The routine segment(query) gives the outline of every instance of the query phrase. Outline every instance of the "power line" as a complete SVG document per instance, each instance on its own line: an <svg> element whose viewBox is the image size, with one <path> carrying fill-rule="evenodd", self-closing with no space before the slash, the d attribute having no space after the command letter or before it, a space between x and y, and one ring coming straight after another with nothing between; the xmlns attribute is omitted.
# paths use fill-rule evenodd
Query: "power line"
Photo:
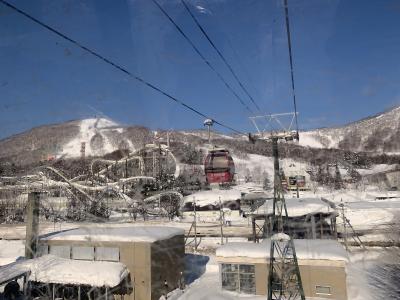
<svg viewBox="0 0 400 300"><path fill-rule="evenodd" d="M16 7L4 0L0 0L1 3L10 8L41 26L47 29L55 34L72 43L87 52L131 77L136 80L167 97L167 98L171 100L200 116L208 119L212 119L215 123L238 134L246 134L242 132L233 128L206 115L182 101L164 91L158 87L136 75L135 75L130 72L125 68L117 64L103 56L83 45L78 42L55 29Z"/></svg>
<svg viewBox="0 0 400 300"><path fill-rule="evenodd" d="M286 28L288 43L289 56L290 66L291 78L291 82L293 97L293 102L295 113L295 118L297 134L297 138L299 138L299 132L297 114L297 108L295 90L294 77L293 62L292 53L291 42L291 38L289 22L288 1L289 0L284 0L285 17L286 21Z"/></svg>
<svg viewBox="0 0 400 300"><path fill-rule="evenodd" d="M223 61L228 68L235 79L239 85L249 98L258 110L261 111L260 107L258 105L248 91L244 86L236 74L232 67L225 58L221 52L216 46L211 39L197 19L191 11L187 5L184 0L181 0L182 3L186 10L190 15L197 26L217 53L219 56Z"/></svg>
<svg viewBox="0 0 400 300"><path fill-rule="evenodd" d="M174 26L180 34L184 37L194 50L201 58L204 62L211 70L215 72L218 77L231 92L235 97L249 112L253 114L253 112L226 81L222 76L212 65L205 57L191 40L183 31L181 28L171 17L162 7L156 0L152 0L152 1L168 19Z"/></svg>

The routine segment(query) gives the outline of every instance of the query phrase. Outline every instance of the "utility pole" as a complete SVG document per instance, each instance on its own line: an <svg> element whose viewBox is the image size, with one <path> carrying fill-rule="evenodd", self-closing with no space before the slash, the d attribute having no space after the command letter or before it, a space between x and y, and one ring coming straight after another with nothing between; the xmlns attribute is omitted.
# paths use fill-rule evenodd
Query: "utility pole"
<svg viewBox="0 0 400 300"><path fill-rule="evenodd" d="M278 141L283 140L288 141L298 139L298 135L297 131L292 131L291 128L294 119L297 113L288 113L286 114L281 114L251 117L250 119L258 131L259 139L271 142L274 161L274 194L272 214L269 217L269 222L272 230L268 234L271 240L268 281L268 300L293 300L298 299L305 300L305 297L300 274L294 242L287 230L286 223L288 219L288 215L281 178L279 163ZM260 129L256 122L260 120L269 122L274 121L280 125L280 131L270 132ZM287 116L293 117L289 127L285 128L279 118ZM256 137L249 134L250 141L255 142Z"/></svg>
<svg viewBox="0 0 400 300"><path fill-rule="evenodd" d="M348 236L347 231L347 227L345 214L343 201L341 198L341 203L339 205L341 208L341 212L343 223L344 235L344 239L345 247L347 251L349 250L348 246L348 242L347 238Z"/></svg>
<svg viewBox="0 0 400 300"><path fill-rule="evenodd" d="M193 203L194 219L194 232L195 236L194 237L195 247L195 251L197 251L197 220L196 205L196 201L194 196L193 199Z"/></svg>
<svg viewBox="0 0 400 300"><path fill-rule="evenodd" d="M40 192L32 192L28 194L27 215L26 213L27 218L26 223L26 235L25 254L25 258L30 259L36 257L37 251L38 240L39 222L39 208Z"/></svg>
<svg viewBox="0 0 400 300"><path fill-rule="evenodd" d="M219 197L219 201L220 215L220 229L221 241L221 245L223 245L223 224L224 220L223 215L222 206L221 197Z"/></svg>

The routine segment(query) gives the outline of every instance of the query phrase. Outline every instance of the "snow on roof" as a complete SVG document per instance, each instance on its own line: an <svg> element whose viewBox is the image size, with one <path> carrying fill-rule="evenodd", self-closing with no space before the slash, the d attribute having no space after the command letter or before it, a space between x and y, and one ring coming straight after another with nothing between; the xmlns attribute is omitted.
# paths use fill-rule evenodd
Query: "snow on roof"
<svg viewBox="0 0 400 300"><path fill-rule="evenodd" d="M342 245L335 240L321 240L295 239L294 241L296 252L298 259L307 260L325 260L344 261L348 261L348 255ZM216 255L220 257L237 257L256 258L269 259L271 241L267 239L260 243L252 243L248 242L236 243L229 243L220 247L216 251Z"/></svg>
<svg viewBox="0 0 400 300"><path fill-rule="evenodd" d="M348 202L343 205L350 210L399 210L400 208L400 199L398 198L391 198L393 199L369 201L349 202Z"/></svg>
<svg viewBox="0 0 400 300"><path fill-rule="evenodd" d="M30 265L32 272L30 276L30 280L45 283L73 284L76 285L86 285L100 287L106 286L109 287L116 287L130 272L124 264L116 262L90 261L71 260L50 255L46 255L30 261Z"/></svg>
<svg viewBox="0 0 400 300"><path fill-rule="evenodd" d="M273 198L273 194L270 192L260 192L256 191L258 192L253 192L245 194L243 198L245 200L254 200L265 199L269 199Z"/></svg>
<svg viewBox="0 0 400 300"><path fill-rule="evenodd" d="M224 202L229 201L233 201L237 200L241 198L241 192L237 190L231 189L229 190L210 190L197 192L193 194L184 197L183 199L184 203L188 203L191 202L196 201L196 205L200 206L204 206L212 204L216 204L220 201Z"/></svg>
<svg viewBox="0 0 400 300"><path fill-rule="evenodd" d="M25 261L16 262L0 267L0 284L2 284L21 276L25 274L30 272L30 268L29 267L25 262Z"/></svg>
<svg viewBox="0 0 400 300"><path fill-rule="evenodd" d="M289 217L297 217L306 215L310 214L323 213L330 213L335 212L335 209L330 206L330 204L322 200L322 198L286 198L285 200ZM272 214L273 206L273 199L267 200L265 204L258 208L257 214Z"/></svg>
<svg viewBox="0 0 400 300"><path fill-rule="evenodd" d="M72 284L75 285L86 285L98 287L116 287L130 272L124 264L116 262L90 261L86 261L66 259L51 255L46 255L35 259L25 260L7 265L0 268L0 283L8 281L25 274L29 272L29 280L45 283Z"/></svg>
<svg viewBox="0 0 400 300"><path fill-rule="evenodd" d="M42 237L42 240L59 240L82 241L107 242L107 241L122 242L155 242L155 241L168 239L178 235L184 235L184 230L179 228L154 226L133 226L129 227L85 227L59 232Z"/></svg>
<svg viewBox="0 0 400 300"><path fill-rule="evenodd" d="M375 164L377 165L373 165L370 169L357 169L357 171L360 175L365 176L371 175L382 172L390 171L394 170L398 168L398 165L396 164L387 165L389 164Z"/></svg>

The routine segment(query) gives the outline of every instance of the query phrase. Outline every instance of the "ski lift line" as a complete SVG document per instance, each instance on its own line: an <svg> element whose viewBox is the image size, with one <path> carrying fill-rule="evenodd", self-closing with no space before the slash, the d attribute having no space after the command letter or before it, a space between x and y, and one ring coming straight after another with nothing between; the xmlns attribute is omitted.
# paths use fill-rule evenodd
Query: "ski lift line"
<svg viewBox="0 0 400 300"><path fill-rule="evenodd" d="M204 62L218 77L231 92L235 97L246 109L248 111L253 114L253 112L226 81L223 77L213 66L205 57L190 39L183 31L179 26L162 7L156 0L152 0L152 1L161 11L168 19L174 26L180 34L184 37L194 50L201 58Z"/></svg>
<svg viewBox="0 0 400 300"><path fill-rule="evenodd" d="M290 66L291 78L291 82L293 98L293 102L295 114L295 121L296 125L297 137L299 137L298 121L297 116L297 108L295 90L294 78L293 59L291 41L290 26L289 21L288 0L284 0L285 18L286 29L287 35L288 44L289 58Z"/></svg>
<svg viewBox="0 0 400 300"><path fill-rule="evenodd" d="M208 118L214 120L214 124L215 123L233 132L240 134L245 135L245 133L235 129L206 115L182 101L162 90L158 87L136 75L133 74L123 67L115 63L109 59L101 55L64 34L39 20L4 0L0 0L2 4L10 8L29 19L35 23L43 27L64 39L68 41L101 60L117 69L143 84L165 96L169 99L191 111L196 114L204 118Z"/></svg>
<svg viewBox="0 0 400 300"><path fill-rule="evenodd" d="M186 4L185 0L181 0L181 2L197 26L217 53L219 56L223 61L228 68L230 72L233 76L241 88L249 98L254 105L257 109L257 110L261 112L260 108L248 91L244 86L233 69L232 67L225 58L221 52L216 46L197 19Z"/></svg>
<svg viewBox="0 0 400 300"><path fill-rule="evenodd" d="M272 127L272 122L274 122L280 127L281 131L286 132L291 132L292 130L293 124L295 120L295 116L299 113L297 112L291 112L289 113L282 113L276 114L264 115L249 117L253 124L256 128L259 134L260 134L264 133L268 131L267 126L271 127L271 131L278 131ZM286 116L291 116L290 123L287 127L281 122L280 117L288 117ZM257 121L262 122L260 121L265 121L266 125L264 130L261 130L260 126L257 123Z"/></svg>

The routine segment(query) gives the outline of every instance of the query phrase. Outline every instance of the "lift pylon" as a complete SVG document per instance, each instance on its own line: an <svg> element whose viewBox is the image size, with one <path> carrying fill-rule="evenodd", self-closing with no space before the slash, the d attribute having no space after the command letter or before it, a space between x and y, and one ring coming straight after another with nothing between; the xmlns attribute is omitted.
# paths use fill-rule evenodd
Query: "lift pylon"
<svg viewBox="0 0 400 300"><path fill-rule="evenodd" d="M288 127L284 127L282 123L279 119L279 116L297 115L295 113L271 115L250 118L257 129L258 133L258 139L271 141L274 160L274 189L273 210L269 220L271 230L264 230L265 237L270 237L271 241L268 283L268 300L305 300L295 247L293 240L285 231L287 227L286 223L288 219L288 215L280 173L278 145L278 140L291 140L298 139L298 132L291 130L292 122ZM282 126L279 131L267 131L267 125L265 130L261 130L257 123L260 119L267 122L275 121ZM249 135L250 140L254 141L257 137ZM266 232L270 233L270 236L266 236Z"/></svg>

